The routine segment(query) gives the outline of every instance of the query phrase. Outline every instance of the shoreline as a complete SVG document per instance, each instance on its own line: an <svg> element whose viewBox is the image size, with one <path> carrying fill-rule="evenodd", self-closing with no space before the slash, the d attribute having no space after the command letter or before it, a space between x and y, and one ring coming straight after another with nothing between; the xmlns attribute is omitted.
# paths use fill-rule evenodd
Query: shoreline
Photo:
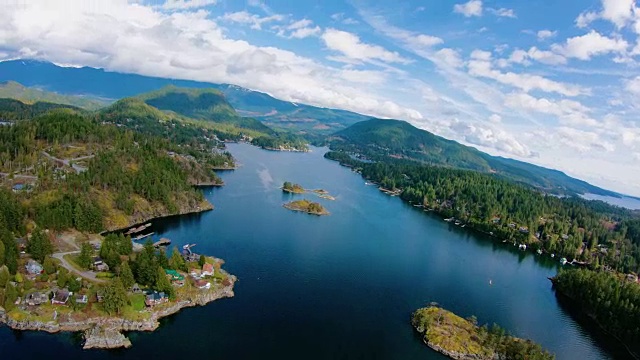
<svg viewBox="0 0 640 360"><path fill-rule="evenodd" d="M179 300L156 311L152 310L151 316L145 320L130 320L117 316L101 316L79 321L56 322L54 321L44 322L32 320L15 320L10 318L9 314L0 313L0 325L4 324L13 330L28 331L43 331L48 333L71 332L83 332L84 341L82 349L105 349L128 348L132 346L131 341L122 333L134 331L155 331L160 325L159 319L173 315L186 308L206 305L218 299L230 298L235 295L233 290L237 277L229 274L230 285L217 289L207 290L194 296Z"/></svg>
<svg viewBox="0 0 640 360"><path fill-rule="evenodd" d="M152 216L144 217L134 220L137 222L129 223L127 226L121 227L108 228L99 233L99 235L104 236L105 234L124 231L130 228L142 225L148 222L172 217L206 212L211 211L215 209L215 207L212 203L205 199L201 204L202 206L188 208L185 210L180 210L179 212L170 214L160 214ZM197 185L203 187L214 186L216 185Z"/></svg>

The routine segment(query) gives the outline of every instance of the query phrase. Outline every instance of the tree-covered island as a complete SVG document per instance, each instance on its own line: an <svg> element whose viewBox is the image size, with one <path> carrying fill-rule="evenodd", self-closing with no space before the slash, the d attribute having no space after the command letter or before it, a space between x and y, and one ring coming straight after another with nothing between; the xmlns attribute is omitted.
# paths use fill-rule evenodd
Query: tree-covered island
<svg viewBox="0 0 640 360"><path fill-rule="evenodd" d="M541 360L555 359L553 355L544 350L541 346L531 341L514 337L508 334L505 330L494 324L490 329L487 325L477 326L475 317L464 319L449 311L435 305L416 310L411 317L411 323L415 330L421 334L426 345L435 350L453 359L483 360L502 359L518 359Z"/></svg>
<svg viewBox="0 0 640 360"><path fill-rule="evenodd" d="M283 192L299 194L302 194L306 192L306 191L301 185L292 183L287 181L285 181L282 187Z"/></svg>
<svg viewBox="0 0 640 360"><path fill-rule="evenodd" d="M297 211L304 212L309 214L321 216L322 215L329 215L329 213L320 203L314 202L304 199L290 202L283 205L286 208L293 211Z"/></svg>

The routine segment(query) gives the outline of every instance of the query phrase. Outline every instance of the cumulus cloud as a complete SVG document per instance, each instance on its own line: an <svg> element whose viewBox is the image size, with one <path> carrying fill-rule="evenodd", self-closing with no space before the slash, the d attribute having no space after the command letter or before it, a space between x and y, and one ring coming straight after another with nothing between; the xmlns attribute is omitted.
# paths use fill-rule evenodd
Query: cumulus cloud
<svg viewBox="0 0 640 360"><path fill-rule="evenodd" d="M602 10L599 12L590 11L581 13L576 20L577 27L587 27L592 22L598 19L606 20L614 24L619 29L623 28L623 27L634 19L634 14L637 9L635 5L635 0L601 0L602 6Z"/></svg>
<svg viewBox="0 0 640 360"><path fill-rule="evenodd" d="M262 91L284 100L355 111L374 116L410 119L421 119L421 114L414 109L403 107L378 95L384 91L373 86L360 87L357 83L347 81L343 72L292 52L272 47L259 47L242 40L229 39L217 22L223 19L212 19L207 11L166 12L160 9L120 0L94 3L68 0L66 8L52 2L22 3L18 6L5 6L0 14L0 42L10 57L18 57L28 52L29 57L58 63L99 67L114 71L218 83L230 83Z"/></svg>
<svg viewBox="0 0 640 360"><path fill-rule="evenodd" d="M328 28L321 36L326 46L330 49L338 52L348 59L359 61L369 61L376 60L388 63L409 63L409 60L402 57L396 52L389 51L380 46L371 44L364 43L356 34L331 28Z"/></svg>
<svg viewBox="0 0 640 360"><path fill-rule="evenodd" d="M469 2L461 4L454 4L454 12L459 13L467 17L478 16L482 16L483 8L483 4L481 0L470 0Z"/></svg>
<svg viewBox="0 0 640 360"><path fill-rule="evenodd" d="M640 95L640 76L635 77L635 78L628 80L625 81L625 89L633 94L638 95Z"/></svg>
<svg viewBox="0 0 640 360"><path fill-rule="evenodd" d="M566 99L556 100L544 98L538 98L525 93L511 93L506 96L505 101L505 105L515 110L522 110L536 112L542 114L547 114L556 116L562 123L574 125L587 126L599 126L599 122L589 115L593 110L576 101Z"/></svg>
<svg viewBox="0 0 640 360"><path fill-rule="evenodd" d="M568 127L560 127L555 129L555 134L559 140L561 142L566 146L574 149L582 153L585 153L591 151L602 151L611 152L615 150L615 146L611 143L601 138L598 133L594 132L586 131Z"/></svg>
<svg viewBox="0 0 640 360"><path fill-rule="evenodd" d="M523 90L527 92L534 90L540 90L545 92L556 93L568 96L577 96L583 94L588 94L589 90L577 85L567 84L548 79L538 75L534 75L523 73L508 72L504 73L498 70L492 68L492 64L490 61L491 53L476 50L471 55L471 59L468 63L468 73L473 76L491 79L503 84L512 86Z"/></svg>
<svg viewBox="0 0 640 360"><path fill-rule="evenodd" d="M624 39L618 38L611 38L602 35L594 30L592 30L585 35L568 38L563 45L554 44L552 48L555 52L571 58L576 58L582 60L589 60L594 56L603 55L609 53L621 53L625 51L629 45Z"/></svg>
<svg viewBox="0 0 640 360"><path fill-rule="evenodd" d="M536 33L538 34L536 34L539 41L542 41L551 38L555 37L557 35L557 31L553 31L545 29L546 30L541 30Z"/></svg>
<svg viewBox="0 0 640 360"><path fill-rule="evenodd" d="M161 7L167 10L181 10L199 8L211 5L215 5L217 2L217 0L167 0Z"/></svg>
<svg viewBox="0 0 640 360"><path fill-rule="evenodd" d="M515 63L527 65L529 64L529 59L531 59L547 65L555 65L566 64L567 62L566 58L563 56L550 51L541 50L534 46L527 51L519 49L514 50L511 55L509 59L510 62Z"/></svg>
<svg viewBox="0 0 640 360"><path fill-rule="evenodd" d="M456 68L462 67L464 63L460 56L459 52L457 50L449 48L444 48L435 52L434 56L441 60L443 64Z"/></svg>
<svg viewBox="0 0 640 360"><path fill-rule="evenodd" d="M456 122L452 125L452 129L462 137L465 142L476 145L493 148L513 156L524 157L535 157L537 154L533 152L525 145L516 139L512 134L488 124L483 124L464 122Z"/></svg>

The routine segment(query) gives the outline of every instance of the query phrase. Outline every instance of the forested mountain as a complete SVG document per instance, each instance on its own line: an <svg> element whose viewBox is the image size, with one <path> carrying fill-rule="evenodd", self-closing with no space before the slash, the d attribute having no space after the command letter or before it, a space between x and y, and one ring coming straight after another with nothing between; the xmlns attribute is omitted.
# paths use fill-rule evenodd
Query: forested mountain
<svg viewBox="0 0 640 360"><path fill-rule="evenodd" d="M74 96L64 95L53 92L46 91L35 87L27 87L15 81L7 81L0 84L0 98L9 98L19 100L25 103L32 103L43 102L67 105L82 108L88 110L96 110L109 104L111 102L104 99L100 99L88 96Z"/></svg>
<svg viewBox="0 0 640 360"><path fill-rule="evenodd" d="M338 132L329 138L329 142L332 149L363 155L372 159L403 159L414 160L428 164L480 171L486 173L491 173L498 177L540 188L546 192L557 194L575 194L590 193L613 196L620 196L613 192L599 188L577 179L572 178L559 171L545 168L515 160L492 156L478 150L438 136L424 130L419 129L404 121L372 119L357 123L344 130Z"/></svg>
<svg viewBox="0 0 640 360"><path fill-rule="evenodd" d="M58 66L52 63L30 60L13 60L0 62L0 81L16 81L29 87L36 86L62 94L71 95L80 95L115 100L157 90L168 85L191 88L214 88L220 90L240 115L256 118L275 129L286 130L311 134L329 134L368 117L348 111L322 108L277 99L267 94L233 85L149 77L139 75L118 73L87 67L76 68Z"/></svg>
<svg viewBox="0 0 640 360"><path fill-rule="evenodd" d="M163 111L171 111L189 118L233 125L238 127L257 131L269 135L275 135L274 131L259 121L252 118L248 118L239 116L234 109L227 101L223 93L213 88L184 88L168 85L158 90L151 92L138 95L135 98L142 100L147 104Z"/></svg>
<svg viewBox="0 0 640 360"><path fill-rule="evenodd" d="M77 110L79 111L79 109L70 105L66 105L44 102L36 102L32 104L27 104L19 100L4 98L0 98L0 121L12 121L17 120L30 119L43 114L54 109L65 108Z"/></svg>

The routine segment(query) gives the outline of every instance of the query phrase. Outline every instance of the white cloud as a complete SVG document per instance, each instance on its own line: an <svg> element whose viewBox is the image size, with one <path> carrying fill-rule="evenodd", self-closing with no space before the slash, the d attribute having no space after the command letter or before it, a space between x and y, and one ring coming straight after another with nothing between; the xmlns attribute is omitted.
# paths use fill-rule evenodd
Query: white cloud
<svg viewBox="0 0 640 360"><path fill-rule="evenodd" d="M628 80L625 81L625 89L635 95L636 95L640 96L640 76L635 77L635 78Z"/></svg>
<svg viewBox="0 0 640 360"><path fill-rule="evenodd" d="M483 4L481 0L470 0L469 2L462 4L454 4L454 12L459 13L467 17L478 16L482 16L483 8Z"/></svg>
<svg viewBox="0 0 640 360"><path fill-rule="evenodd" d="M539 41L543 41L547 39L555 37L557 35L557 31L546 30L545 28L545 30L541 30L537 32L537 37Z"/></svg>
<svg viewBox="0 0 640 360"><path fill-rule="evenodd" d="M401 106L389 99L387 84L377 86L374 80L369 80L369 85L348 81L343 71L279 48L255 46L246 41L230 39L216 22L223 20L213 18L204 10L185 12L166 12L157 8L130 3L126 0L92 3L80 0L66 0L69 6L63 7L53 2L23 3L19 6L6 6L0 14L0 42L5 52L13 58L29 50L32 59L103 68L107 70L168 78L193 80L216 83L229 83L265 92L283 100L354 111L374 116L407 119L419 119L423 116L414 109ZM368 73L368 79L374 79L375 73Z"/></svg>
<svg viewBox="0 0 640 360"><path fill-rule="evenodd" d="M284 20L286 18L282 15L278 14L262 17L256 14L252 14L246 11L239 11L241 12L227 13L220 18L225 21L238 23L250 25L251 28L255 30L261 30L263 24L271 22L279 22Z"/></svg>
<svg viewBox="0 0 640 360"><path fill-rule="evenodd" d="M360 23L356 20L350 17L345 17L345 13L336 13L331 15L332 20L338 22L340 22L346 25L355 25Z"/></svg>
<svg viewBox="0 0 640 360"><path fill-rule="evenodd" d="M215 5L217 2L217 0L167 0L162 6L163 9L172 10L181 10L199 8L211 5Z"/></svg>
<svg viewBox="0 0 640 360"><path fill-rule="evenodd" d="M465 142L472 144L493 148L513 156L524 157L532 157L537 155L533 152L525 145L517 140L515 136L501 129L499 129L489 124L483 124L463 122L453 122L452 129L463 138Z"/></svg>
<svg viewBox="0 0 640 360"><path fill-rule="evenodd" d="M560 127L555 129L555 134L559 140L565 145L578 151L584 153L591 151L602 151L611 152L615 150L615 146L601 138L596 132L585 131L573 128L565 127Z"/></svg>
<svg viewBox="0 0 640 360"><path fill-rule="evenodd" d="M544 64L551 65L555 65L566 64L567 62L565 57L556 53L549 51L541 50L534 46L527 51L517 49L513 51L509 59L510 62L528 65L527 59L532 59Z"/></svg>
<svg viewBox="0 0 640 360"><path fill-rule="evenodd" d="M493 114L489 117L489 121L493 122L494 123L501 123L502 119L501 115Z"/></svg>
<svg viewBox="0 0 640 360"><path fill-rule="evenodd" d="M588 60L592 57L609 53L622 53L629 47L628 43L623 39L615 39L604 36L592 29L590 32L584 35L570 38L566 40L565 44L561 45L555 44L552 46L552 50L567 57L580 59L581 60Z"/></svg>
<svg viewBox="0 0 640 360"><path fill-rule="evenodd" d="M602 19L611 22L620 30L634 19L634 14L637 10L635 4L635 0L601 0L602 4L602 10L599 12L585 12L580 14L576 20L577 27L585 27L597 19Z"/></svg>
<svg viewBox="0 0 640 360"><path fill-rule="evenodd" d="M311 36L316 36L320 34L321 30L320 26L317 26L313 27L301 28L297 29L290 34L290 38L295 38L300 39L305 38Z"/></svg>
<svg viewBox="0 0 640 360"><path fill-rule="evenodd" d="M503 8L496 9L492 8L488 8L487 10L493 14L497 16L502 17L517 18L517 17L514 10L513 9Z"/></svg>
<svg viewBox="0 0 640 360"><path fill-rule="evenodd" d="M590 116L591 110L577 101L565 99L556 101L556 100L544 98L537 98L525 93L513 93L506 96L505 101L505 105L515 110L521 110L556 116L562 124L566 124L577 125L585 127L596 127L601 124Z"/></svg>
<svg viewBox="0 0 640 360"><path fill-rule="evenodd" d="M567 84L548 79L538 75L534 75L523 73L508 72L504 73L498 70L492 68L491 62L489 61L491 54L483 51L476 50L471 55L471 59L468 63L468 71L470 75L477 77L492 79L500 83L518 88L528 92L534 90L561 94L567 96L576 96L589 93L589 90L577 85Z"/></svg>
<svg viewBox="0 0 640 360"><path fill-rule="evenodd" d="M332 50L339 52L348 59L359 61L369 61L376 60L388 63L409 63L409 60L402 57L396 52L389 51L380 46L363 43L359 37L355 34L331 28L328 28L322 35L322 39L327 47Z"/></svg>
<svg viewBox="0 0 640 360"><path fill-rule="evenodd" d="M462 67L464 63L459 54L456 50L449 48L444 48L435 52L434 56L438 58L445 64L452 67L457 68Z"/></svg>
<svg viewBox="0 0 640 360"><path fill-rule="evenodd" d="M592 22L598 18L598 14L594 12L585 12L580 14L579 15L575 21L577 27L582 28L589 26L591 22Z"/></svg>

